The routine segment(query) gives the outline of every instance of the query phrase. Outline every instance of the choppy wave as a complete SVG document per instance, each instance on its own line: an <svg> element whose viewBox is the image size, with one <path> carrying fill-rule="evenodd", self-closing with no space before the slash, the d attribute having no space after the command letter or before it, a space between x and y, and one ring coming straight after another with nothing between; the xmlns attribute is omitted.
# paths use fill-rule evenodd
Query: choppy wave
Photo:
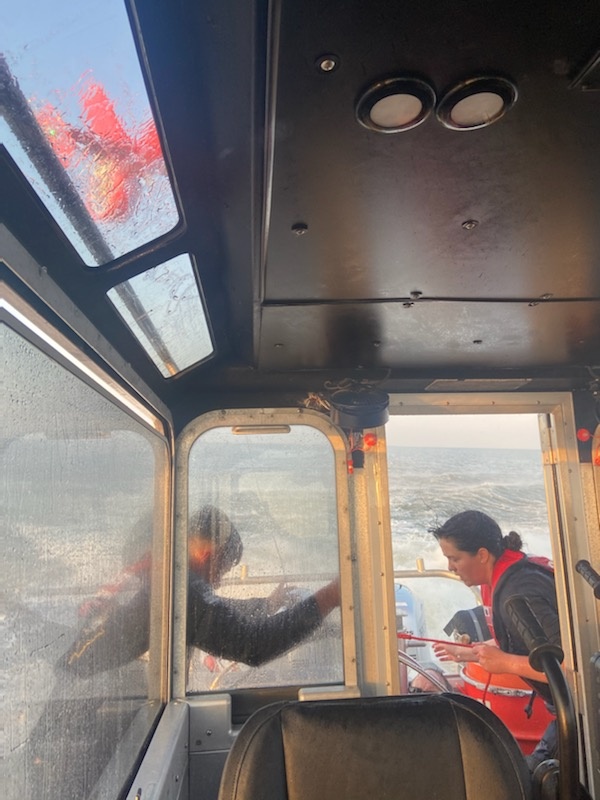
<svg viewBox="0 0 600 800"><path fill-rule="evenodd" d="M393 536L408 542L407 534L412 534L425 543L429 536L428 531L452 515L469 508L479 509L496 519L503 531L517 530L524 540L543 548L543 554L549 554L547 511L540 452L526 451L449 448L407 448L391 447L389 457L389 475L391 506L391 519Z"/></svg>

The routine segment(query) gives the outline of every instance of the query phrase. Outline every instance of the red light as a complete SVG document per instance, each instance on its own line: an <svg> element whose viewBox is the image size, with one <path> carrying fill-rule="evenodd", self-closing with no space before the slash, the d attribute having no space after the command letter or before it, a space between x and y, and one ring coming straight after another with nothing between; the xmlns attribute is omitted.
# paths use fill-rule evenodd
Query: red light
<svg viewBox="0 0 600 800"><path fill-rule="evenodd" d="M369 449L377 445L377 438L376 434L372 433L366 433L363 438L363 445L365 449Z"/></svg>
<svg viewBox="0 0 600 800"><path fill-rule="evenodd" d="M583 442L587 442L591 437L592 439L592 434L587 429L581 428L577 430L576 435L579 441Z"/></svg>

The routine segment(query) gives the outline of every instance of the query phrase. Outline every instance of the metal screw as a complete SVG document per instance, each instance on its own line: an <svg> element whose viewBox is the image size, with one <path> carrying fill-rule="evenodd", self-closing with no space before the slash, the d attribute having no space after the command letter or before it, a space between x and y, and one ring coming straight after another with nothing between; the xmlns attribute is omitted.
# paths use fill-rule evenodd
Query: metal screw
<svg viewBox="0 0 600 800"><path fill-rule="evenodd" d="M329 73L334 71L339 65L339 60L337 56L330 54L325 55L321 56L317 59L317 66L319 70L325 73Z"/></svg>
<svg viewBox="0 0 600 800"><path fill-rule="evenodd" d="M410 308L415 304L412 302L404 302L403 305L404 308Z"/></svg>
<svg viewBox="0 0 600 800"><path fill-rule="evenodd" d="M308 226L304 223L296 223L292 225L291 229L294 234L298 236L304 235L308 231Z"/></svg>
<svg viewBox="0 0 600 800"><path fill-rule="evenodd" d="M421 297L423 293L418 290L414 290L410 292L410 296L413 300L417 300Z"/></svg>
<svg viewBox="0 0 600 800"><path fill-rule="evenodd" d="M462 223L462 228L469 231L474 229L475 228L479 225L479 221L474 219L470 219L465 221Z"/></svg>

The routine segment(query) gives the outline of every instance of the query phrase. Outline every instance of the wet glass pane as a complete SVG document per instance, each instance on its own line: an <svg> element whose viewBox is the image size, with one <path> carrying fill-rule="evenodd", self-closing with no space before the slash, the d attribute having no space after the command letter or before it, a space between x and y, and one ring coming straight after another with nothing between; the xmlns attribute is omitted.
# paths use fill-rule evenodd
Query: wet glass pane
<svg viewBox="0 0 600 800"><path fill-rule="evenodd" d="M235 435L230 428L213 429L201 435L190 450L189 544L188 641L190 647L189 692L247 687L344 683L339 609L336 605L324 615L318 609L314 594L321 591L329 603L335 595L339 570L334 455L326 436L306 426L291 426L290 433Z"/></svg>
<svg viewBox="0 0 600 800"><path fill-rule="evenodd" d="M159 490L166 465L164 442L3 323L0 332L4 384L0 417L2 534L0 549L3 568L4 610L3 658L5 738L2 757L3 799L117 797L132 768L159 710L160 642L161 531Z"/></svg>
<svg viewBox="0 0 600 800"><path fill-rule="evenodd" d="M180 255L109 290L108 296L142 345L154 363L165 377L169 377L210 355L213 351L212 342L189 255Z"/></svg>
<svg viewBox="0 0 600 800"><path fill-rule="evenodd" d="M179 218L143 79L124 3L120 0L39 3L35 0L5 3L0 36L0 80L2 108L0 139L88 266L102 265L170 231L177 223Z"/></svg>

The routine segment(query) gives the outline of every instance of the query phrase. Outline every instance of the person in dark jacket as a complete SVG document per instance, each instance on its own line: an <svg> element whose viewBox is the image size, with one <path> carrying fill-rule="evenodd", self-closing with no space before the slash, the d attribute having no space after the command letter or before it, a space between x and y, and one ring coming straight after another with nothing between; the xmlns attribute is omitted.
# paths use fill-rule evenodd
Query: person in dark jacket
<svg viewBox="0 0 600 800"><path fill-rule="evenodd" d="M480 586L486 621L494 639L469 648L447 645L434 645L434 651L441 660L464 661L476 661L489 673L506 673L519 675L544 699L551 711L552 696L545 675L533 669L529 664L527 647L504 607L504 602L509 596L518 595L525 597L549 641L560 646L559 618L552 563L546 558L526 555L523 551L521 537L514 530L504 537L496 522L484 512L469 510L455 515L433 531L448 562L449 569L457 574L467 586ZM553 720L532 754L526 758L532 770L543 760L557 757L556 721Z"/></svg>
<svg viewBox="0 0 600 800"><path fill-rule="evenodd" d="M240 599L226 598L216 593L223 576L241 561L243 547L239 534L227 515L213 506L206 505L190 519L188 543L189 558L188 587L187 644L205 651L214 656L257 666L281 655L297 645L317 629L328 614L339 605L339 579L335 579L304 599L296 600L297 590L281 584L267 597ZM59 666L80 677L86 677L133 661L149 649L151 558L145 557L126 569L121 577L85 604L86 621L67 653L60 658ZM130 599L126 599L131 593L132 584L137 587Z"/></svg>
<svg viewBox="0 0 600 800"><path fill-rule="evenodd" d="M197 647L215 656L257 667L290 650L316 630L328 614L339 605L339 579L335 579L304 599L293 601L298 591L281 584L267 597L240 599L225 598L215 593L224 575L240 561L243 548L238 532L224 513L211 506L205 506L191 519L189 540L190 566L188 596L187 644Z"/></svg>

